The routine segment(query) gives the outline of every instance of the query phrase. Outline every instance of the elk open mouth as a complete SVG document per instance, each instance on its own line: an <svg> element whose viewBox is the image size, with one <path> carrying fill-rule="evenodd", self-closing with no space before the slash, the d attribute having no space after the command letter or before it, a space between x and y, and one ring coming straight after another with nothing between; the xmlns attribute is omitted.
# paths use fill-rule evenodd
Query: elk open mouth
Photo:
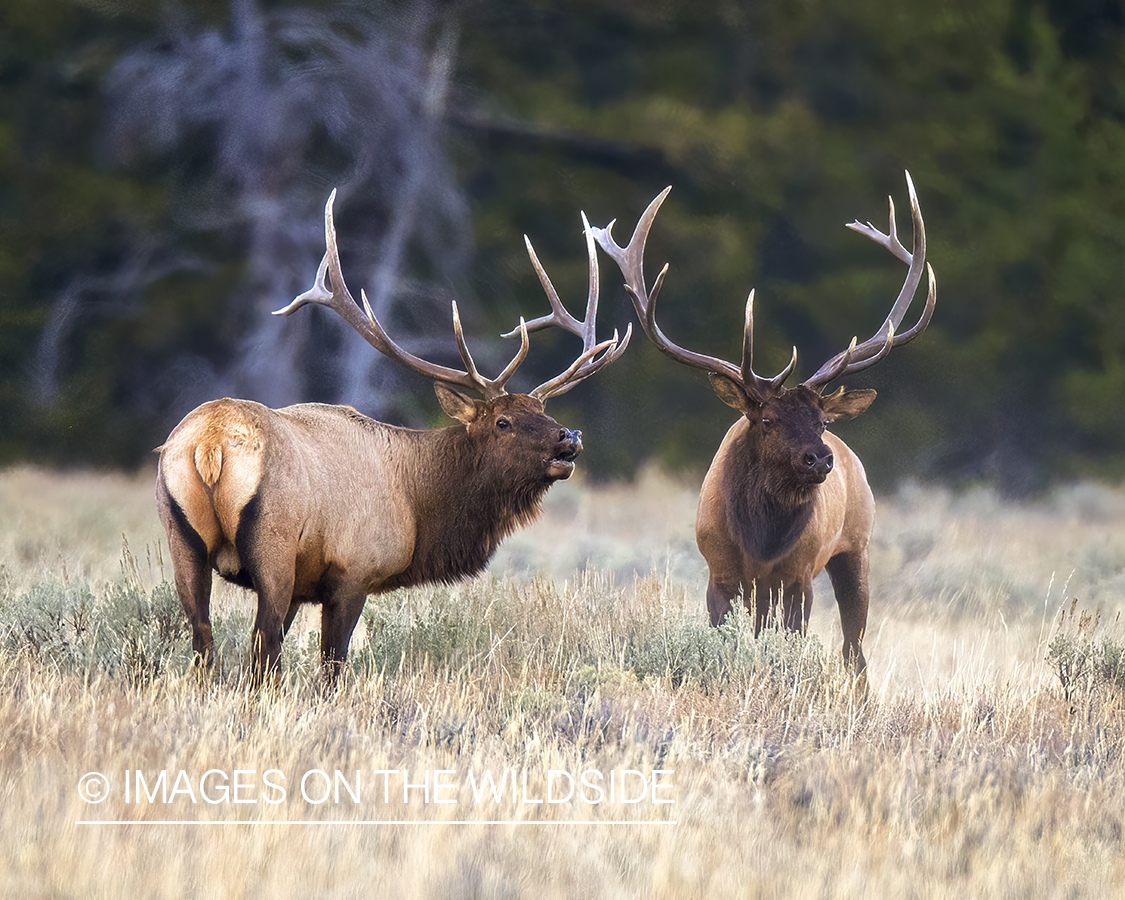
<svg viewBox="0 0 1125 900"><path fill-rule="evenodd" d="M574 461L583 447L579 441L565 446L558 452L556 456L548 461L548 476L553 479L564 480L570 477L575 467Z"/></svg>

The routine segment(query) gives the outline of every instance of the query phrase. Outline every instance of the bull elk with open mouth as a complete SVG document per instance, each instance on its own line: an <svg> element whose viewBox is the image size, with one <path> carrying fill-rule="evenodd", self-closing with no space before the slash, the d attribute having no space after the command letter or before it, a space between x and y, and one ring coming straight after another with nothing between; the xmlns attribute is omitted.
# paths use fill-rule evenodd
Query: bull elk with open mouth
<svg viewBox="0 0 1125 900"><path fill-rule="evenodd" d="M712 625L719 625L731 611L731 599L741 593L758 633L778 604L786 627L802 631L807 627L812 601L812 578L827 568L840 612L844 657L861 673L867 668L861 645L868 617L868 544L874 520L874 501L860 460L839 438L825 430L830 423L859 416L876 397L873 390L823 392L828 383L876 364L894 348L912 340L929 325L936 300L936 280L925 258L925 229L913 184L907 172L913 224L913 251L906 250L896 236L893 199L890 205L889 235L857 221L847 226L877 242L909 266L907 277L884 323L872 337L833 356L795 389L783 386L796 367L796 348L788 365L773 378L753 372L753 290L746 304L741 365L687 350L669 341L655 319L656 298L668 269L666 264L649 290L643 276L643 248L654 219L670 188L658 195L642 215L626 248L617 244L610 232L613 224L592 230L599 245L616 261L646 336L664 353L680 363L706 370L717 396L742 414L723 439L702 485L696 525L697 544L709 567L707 603ZM926 268L929 290L923 313L913 328L898 331Z"/></svg>
<svg viewBox="0 0 1125 900"><path fill-rule="evenodd" d="M442 409L460 423L437 430L414 430L376 422L350 407L311 403L273 409L248 400L224 399L205 403L187 415L160 448L156 491L159 513L169 541L177 591L193 629L193 650L199 662L209 664L214 646L209 612L212 572L256 592L258 602L252 637L253 670L257 681L276 666L283 638L301 603L321 604L321 658L329 682L338 676L367 595L430 582L453 582L481 571L506 535L537 517L542 496L555 481L570 477L582 445L580 432L565 428L544 412L544 401L568 390L622 355L631 335L595 341L598 277L594 240L583 215L589 258L589 294L583 322L568 314L527 240L529 254L553 311L510 332L522 342L513 360L493 380L479 374L464 340L456 302L452 308L454 332L464 371L421 360L394 343L377 321L363 292L361 310L343 280L333 220L334 191L325 208L326 251L313 286L276 314L290 314L309 302L333 309L379 352L432 379ZM584 349L566 370L526 394L509 394L504 388L530 349L528 332L552 324L580 336Z"/></svg>

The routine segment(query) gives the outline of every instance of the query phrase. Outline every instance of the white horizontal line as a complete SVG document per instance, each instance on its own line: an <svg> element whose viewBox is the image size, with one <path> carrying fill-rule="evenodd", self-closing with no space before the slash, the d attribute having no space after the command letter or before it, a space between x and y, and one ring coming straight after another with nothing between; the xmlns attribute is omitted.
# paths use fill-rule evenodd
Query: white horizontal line
<svg viewBox="0 0 1125 900"><path fill-rule="evenodd" d="M577 821L571 820L549 821L519 820L248 820L244 821L232 820L76 820L74 825L133 826L346 826L511 826L592 826L599 827L622 826L675 826L679 822L668 820Z"/></svg>

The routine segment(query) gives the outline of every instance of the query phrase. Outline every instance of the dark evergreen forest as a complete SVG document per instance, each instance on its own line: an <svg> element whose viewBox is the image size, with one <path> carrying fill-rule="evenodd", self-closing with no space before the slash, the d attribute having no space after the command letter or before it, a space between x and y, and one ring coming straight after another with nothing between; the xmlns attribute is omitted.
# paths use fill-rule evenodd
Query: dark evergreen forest
<svg viewBox="0 0 1125 900"><path fill-rule="evenodd" d="M424 357L457 361L448 305L456 298L481 368L502 365L514 348L498 334L548 309L522 241L527 234L564 300L577 312L586 299L586 259L579 210L599 226L616 217L621 241L653 195L672 185L646 253L650 274L671 263L661 298L661 327L681 345L736 360L746 293L756 287L756 366L773 373L799 348L798 377L882 322L905 273L890 255L842 226L856 218L887 228L887 195L894 196L902 235L910 235L904 169L917 185L940 292L930 330L848 384L880 391L870 412L837 430L862 456L874 483L885 487L902 478L990 482L1017 494L1063 479L1125 475L1125 183L1125 2L1112 0L951 0L935 3L636 0L329 2L80 0L5 0L0 26L0 462L136 467L188 409L208 398L237 394L277 405L304 400L344 402L401 425L443 424L430 384L380 357L328 314L269 315L311 285L323 248L323 205L333 187L344 268L354 293L364 286L387 330ZM622 360L550 405L552 415L586 434L585 472L626 477L645 464L697 471L708 462L733 417L698 372L672 364L637 336ZM539 332L521 376L534 385L576 355L574 336ZM602 256L601 332L624 329L632 314L613 264Z"/></svg>

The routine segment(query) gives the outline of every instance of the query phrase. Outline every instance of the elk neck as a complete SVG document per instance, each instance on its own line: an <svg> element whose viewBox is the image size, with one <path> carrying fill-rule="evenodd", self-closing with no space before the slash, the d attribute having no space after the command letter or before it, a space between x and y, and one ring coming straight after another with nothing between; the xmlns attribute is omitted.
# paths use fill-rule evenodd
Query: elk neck
<svg viewBox="0 0 1125 900"><path fill-rule="evenodd" d="M403 473L416 526L414 555L410 565L383 585L388 589L430 582L450 583L479 573L488 563L502 539L519 527L532 523L541 512L541 500L550 484L540 473L519 473L470 437L464 424L429 431L407 432L418 445L418 452L409 455L412 471Z"/></svg>
<svg viewBox="0 0 1125 900"><path fill-rule="evenodd" d="M743 550L756 559L770 561L784 556L800 538L812 517L818 486L795 482L782 467L772 464L762 452L761 442L752 428L748 427L732 445L723 473L723 493L729 505L730 519Z"/></svg>

